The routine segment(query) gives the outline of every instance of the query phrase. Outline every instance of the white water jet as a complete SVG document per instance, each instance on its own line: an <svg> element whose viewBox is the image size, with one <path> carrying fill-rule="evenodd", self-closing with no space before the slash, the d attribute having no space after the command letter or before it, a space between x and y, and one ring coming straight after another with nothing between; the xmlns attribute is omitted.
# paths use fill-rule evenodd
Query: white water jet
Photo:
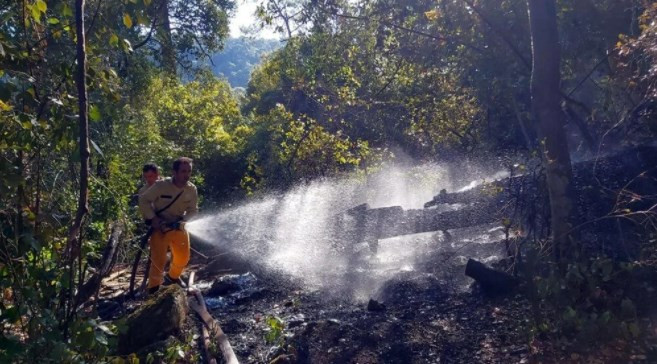
<svg viewBox="0 0 657 364"><path fill-rule="evenodd" d="M380 250L376 256L371 253L366 243L336 249L334 240L339 228L335 223L335 217L356 206L367 202L371 208L398 206L408 209L420 208L443 188L454 190L462 186L451 182L448 169L434 164L425 164L412 167L390 166L366 178L336 179L319 180L298 186L281 195L271 195L211 214L207 214L187 225L187 230L196 237L264 268L283 272L301 280L311 289L324 289L342 295L346 292L358 300L366 299L387 280L400 272L413 271L416 260L431 251L441 239L441 233L432 233L381 240Z"/></svg>

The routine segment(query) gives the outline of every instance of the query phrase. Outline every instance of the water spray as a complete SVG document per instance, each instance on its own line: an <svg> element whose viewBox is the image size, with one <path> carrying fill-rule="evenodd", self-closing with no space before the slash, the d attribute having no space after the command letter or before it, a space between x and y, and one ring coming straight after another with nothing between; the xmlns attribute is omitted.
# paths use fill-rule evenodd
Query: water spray
<svg viewBox="0 0 657 364"><path fill-rule="evenodd" d="M301 280L307 287L334 291L342 295L347 292L357 299L366 298L386 281L396 274L413 271L417 261L428 254L444 238L442 233L428 233L379 241L380 248L376 255L356 244L357 236L351 239L352 245L341 246L337 237L346 230L358 231L357 221L345 216L345 211L367 202L372 208L399 206L405 209L419 209L442 189L456 190L466 184L452 179L447 168L433 164L416 166L390 166L367 178L327 179L299 185L283 194L269 195L214 213L207 214L187 223L184 228L194 237L264 269L278 271ZM474 179L482 180L492 174L469 175L468 183ZM479 239L485 242L488 238Z"/></svg>

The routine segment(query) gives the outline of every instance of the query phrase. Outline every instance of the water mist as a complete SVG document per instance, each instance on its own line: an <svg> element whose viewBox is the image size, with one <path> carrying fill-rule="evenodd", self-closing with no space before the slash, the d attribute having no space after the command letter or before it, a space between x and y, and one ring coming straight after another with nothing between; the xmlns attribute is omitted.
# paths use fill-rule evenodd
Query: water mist
<svg viewBox="0 0 657 364"><path fill-rule="evenodd" d="M336 246L335 236L339 233L335 218L354 206L366 203L372 208L392 206L400 206L406 209L419 209L442 189L454 191L484 179L485 173L468 173L465 179L456 179L449 169L435 164L425 164L414 166L388 166L377 173L364 178L338 179L325 179L299 185L282 194L267 196L211 214L207 214L187 224L188 232L201 240L268 270L277 271L302 281L308 289L322 289L343 296L347 294L358 301L369 297L387 280L402 272L413 271L419 258L436 249L437 244L445 243L442 232L419 234L380 240L378 253L374 254L365 243L358 243L356 238L350 246ZM500 237L484 235L484 243Z"/></svg>

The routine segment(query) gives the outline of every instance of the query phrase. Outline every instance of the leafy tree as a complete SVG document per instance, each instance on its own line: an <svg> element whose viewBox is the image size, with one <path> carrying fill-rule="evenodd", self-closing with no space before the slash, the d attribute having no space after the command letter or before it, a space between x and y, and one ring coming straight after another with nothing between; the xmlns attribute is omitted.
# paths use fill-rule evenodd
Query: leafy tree
<svg viewBox="0 0 657 364"><path fill-rule="evenodd" d="M240 184L250 193L263 186L274 187L286 187L292 182L322 177L334 176L347 172L353 172L366 165L372 156L368 142L361 140L353 141L341 133L330 133L317 121L305 115L296 116L285 109L284 105L278 104L265 115L256 116L254 126L255 132L250 141L247 158L248 163L247 172Z"/></svg>
<svg viewBox="0 0 657 364"><path fill-rule="evenodd" d="M86 37L89 144L85 146L86 136L79 137L78 119L87 119L78 110L78 102L85 111L84 98L79 98L75 83L75 66L85 67L82 61L76 61L75 45L85 40L76 32L73 8L67 2L37 0L20 2L2 1L0 32L0 188L0 285L4 290L0 306L1 337L0 360L13 362L41 360L68 361L79 353L90 360L106 352L92 348L107 348L104 335L98 327L77 311L79 287L90 275L112 225L120 221L129 229L131 225L127 199L133 192L141 163L153 159L145 147L170 157L182 150L161 135L164 123L134 118L142 114L142 106L136 103L137 97L150 88L158 79L157 64L141 44L155 41L148 37L149 2L112 2L92 1L87 4L86 27L79 29ZM212 122L197 127L218 127L206 143L198 142L193 147L199 149L222 144L230 154L239 148L240 122L239 109L227 85L209 80L204 84L212 94L202 100L218 110L213 114L202 114ZM70 235L76 239L75 249L67 251L68 229L73 223L78 204L88 209L88 214L78 216L79 233L73 229ZM82 162L82 172L88 171L88 186L85 177L79 178L77 166ZM22 341L11 335L17 329L30 340ZM218 45L217 32L203 44ZM88 203L78 198L76 191L89 195ZM194 24L211 30L218 24ZM197 83L193 83L197 97L203 94ZM219 133L220 124L234 134ZM180 45L190 42L180 32ZM179 47L190 60L194 53ZM77 257L75 265L67 255ZM171 86L171 93L182 92Z"/></svg>
<svg viewBox="0 0 657 364"><path fill-rule="evenodd" d="M153 158L161 162L164 167L169 169L169 163L178 156L185 155L195 159L195 165L197 169L196 178L198 182L203 182L207 172L214 170L218 159L232 159L244 150L248 138L252 133L252 127L245 123L240 113L239 104L230 87L226 82L206 73L199 75L198 80L184 84L164 77L154 78L143 94L135 98L134 105L137 112L131 123L136 127L142 124L150 125L152 130L144 134L141 140L154 149L146 149L146 158ZM204 184L210 191L204 191L212 194L213 186L220 184L219 191L226 188L226 181L216 180L222 176L219 170ZM137 169L133 162L131 168ZM237 186L238 180L233 182Z"/></svg>
<svg viewBox="0 0 657 364"><path fill-rule="evenodd" d="M642 135L651 138L657 131L657 125L654 121L655 107L657 100L657 24L653 21L657 13L657 4L646 2L645 10L638 20L641 31L639 35L634 37L622 33L618 43L621 60L620 64L621 70L615 80L618 84L625 84L630 78L629 87L631 93L629 97L632 102L632 108L625 113L623 118L613 127L626 133L634 131L634 134Z"/></svg>

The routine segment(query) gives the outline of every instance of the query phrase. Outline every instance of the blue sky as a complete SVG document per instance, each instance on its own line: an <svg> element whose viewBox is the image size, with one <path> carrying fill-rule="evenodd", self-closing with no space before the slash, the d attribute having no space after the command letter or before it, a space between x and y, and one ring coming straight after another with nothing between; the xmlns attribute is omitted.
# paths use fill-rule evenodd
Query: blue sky
<svg viewBox="0 0 657 364"><path fill-rule="evenodd" d="M258 25L258 20L254 14L256 10L259 0L236 0L237 9L230 21L230 33L231 37L237 37L245 35L240 28L254 27ZM278 39L279 37L272 29L263 29L255 34L256 38Z"/></svg>

